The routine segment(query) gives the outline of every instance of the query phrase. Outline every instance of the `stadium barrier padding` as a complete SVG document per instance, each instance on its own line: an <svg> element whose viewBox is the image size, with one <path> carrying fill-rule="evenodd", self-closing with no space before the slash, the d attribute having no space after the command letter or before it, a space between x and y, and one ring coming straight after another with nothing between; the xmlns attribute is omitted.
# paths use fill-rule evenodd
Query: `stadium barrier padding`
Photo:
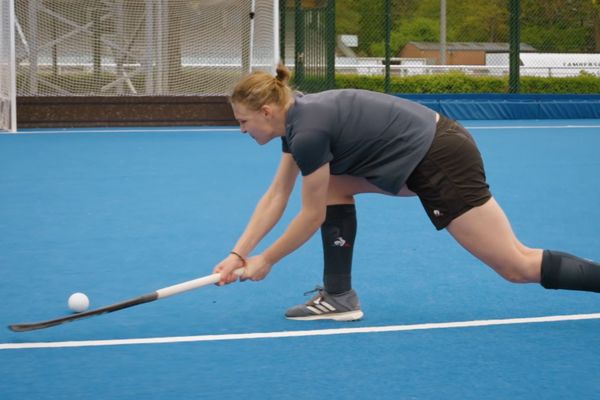
<svg viewBox="0 0 600 400"><path fill-rule="evenodd" d="M67 97L40 96L42 97L18 97L17 102L18 126L22 128L56 127L115 126L212 125L237 125L228 100L224 97L185 96L179 97L146 96L86 97L79 96ZM589 119L600 118L600 95L528 95L506 94L399 94L399 96L420 102L452 118L460 120L520 119Z"/></svg>
<svg viewBox="0 0 600 400"><path fill-rule="evenodd" d="M397 94L397 96L419 102L454 119L465 120L516 119L589 119L600 118L600 95L580 95L510 94Z"/></svg>

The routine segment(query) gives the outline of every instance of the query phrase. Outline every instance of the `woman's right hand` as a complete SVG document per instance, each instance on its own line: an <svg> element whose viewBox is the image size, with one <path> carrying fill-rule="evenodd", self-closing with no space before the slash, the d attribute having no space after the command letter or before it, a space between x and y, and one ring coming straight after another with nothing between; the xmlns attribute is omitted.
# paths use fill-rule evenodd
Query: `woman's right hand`
<svg viewBox="0 0 600 400"><path fill-rule="evenodd" d="M233 272L236 270L245 267L245 261L241 258L235 254L231 254L224 259L218 264L214 267L213 273L221 273L220 281L216 285L221 286L232 283L238 280L239 275Z"/></svg>

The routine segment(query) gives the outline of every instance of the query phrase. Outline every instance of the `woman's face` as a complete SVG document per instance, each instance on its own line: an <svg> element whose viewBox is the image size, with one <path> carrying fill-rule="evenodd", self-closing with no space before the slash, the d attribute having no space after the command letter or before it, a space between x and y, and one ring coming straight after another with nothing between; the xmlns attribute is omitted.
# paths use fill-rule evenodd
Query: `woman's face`
<svg viewBox="0 0 600 400"><path fill-rule="evenodd" d="M242 133L248 133L258 144L262 145L268 142L276 136L275 131L273 109L271 106L266 105L257 111L249 109L244 105L239 103L234 103L232 106L235 118L239 122Z"/></svg>

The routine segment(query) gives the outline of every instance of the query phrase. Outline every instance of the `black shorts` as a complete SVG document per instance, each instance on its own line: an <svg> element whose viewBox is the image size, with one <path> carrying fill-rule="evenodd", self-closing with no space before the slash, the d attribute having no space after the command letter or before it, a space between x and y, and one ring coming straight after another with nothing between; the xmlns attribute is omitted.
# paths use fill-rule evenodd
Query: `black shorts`
<svg viewBox="0 0 600 400"><path fill-rule="evenodd" d="M492 197L486 180L482 157L474 140L468 131L457 122L440 115L432 145L422 161L417 166L407 180L407 187L418 195L430 219L438 230L446 228L452 220L463 214L472 208L482 205Z"/></svg>

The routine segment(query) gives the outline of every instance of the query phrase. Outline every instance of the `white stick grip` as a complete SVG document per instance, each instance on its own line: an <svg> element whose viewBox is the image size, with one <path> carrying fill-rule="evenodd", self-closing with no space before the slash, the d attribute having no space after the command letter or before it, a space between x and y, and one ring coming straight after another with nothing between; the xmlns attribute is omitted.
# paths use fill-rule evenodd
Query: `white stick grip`
<svg viewBox="0 0 600 400"><path fill-rule="evenodd" d="M210 275L195 279L184 282L174 285L163 288L156 291L159 299L168 297L199 288L205 286L212 284L216 284L220 279L220 273L216 273ZM233 272L239 276L243 275L244 268L239 268Z"/></svg>

